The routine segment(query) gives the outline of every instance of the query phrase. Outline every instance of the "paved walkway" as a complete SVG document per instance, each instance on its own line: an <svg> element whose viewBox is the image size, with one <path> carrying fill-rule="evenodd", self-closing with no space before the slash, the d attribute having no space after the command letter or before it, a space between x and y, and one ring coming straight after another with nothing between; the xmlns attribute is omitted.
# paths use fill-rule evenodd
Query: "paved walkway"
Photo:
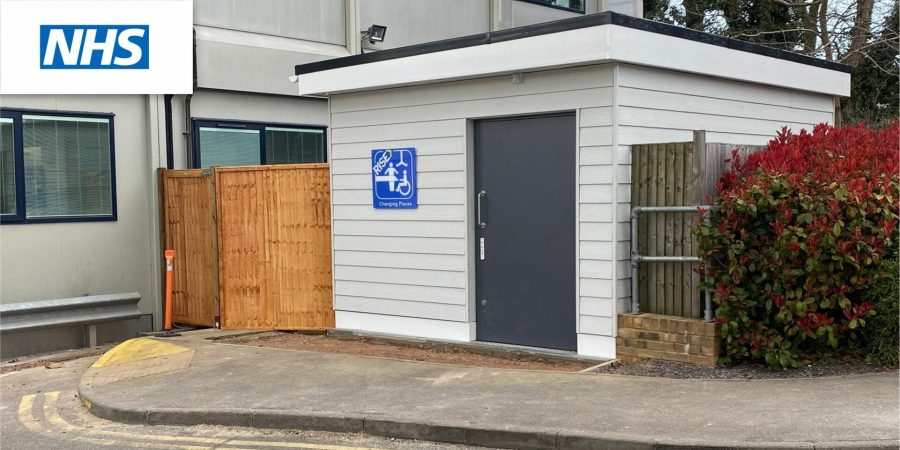
<svg viewBox="0 0 900 450"><path fill-rule="evenodd" d="M137 340L113 350L84 374L79 394L94 414L114 420L142 423L241 425L274 428L305 428L513 448L898 448L900 423L898 375L890 374L806 379L743 381L706 381L492 369L220 344L193 338L168 338L163 346Z"/></svg>

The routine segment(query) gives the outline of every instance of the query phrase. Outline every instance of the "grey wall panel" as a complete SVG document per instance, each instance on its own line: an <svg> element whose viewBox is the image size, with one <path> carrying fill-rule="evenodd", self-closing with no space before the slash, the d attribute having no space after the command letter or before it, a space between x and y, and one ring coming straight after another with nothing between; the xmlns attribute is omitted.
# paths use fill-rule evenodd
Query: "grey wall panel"
<svg viewBox="0 0 900 450"><path fill-rule="evenodd" d="M584 14L549 7L536 4L513 0L511 4L511 27L518 27L556 20L582 16Z"/></svg>
<svg viewBox="0 0 900 450"><path fill-rule="evenodd" d="M385 41L373 46L366 42L363 48L386 49L485 32L489 31L490 16L489 2L484 0L358 0L361 29L373 24L383 25L388 27Z"/></svg>
<svg viewBox="0 0 900 450"><path fill-rule="evenodd" d="M270 47L203 39L198 36L196 62L197 66L198 86L202 88L225 89L229 90L268 93L287 95L296 95L297 90L296 85L290 82L288 77L294 74L294 65L345 55L343 47L329 48L329 54L316 53L316 47L306 50L278 48L269 43ZM232 41L240 40L237 36Z"/></svg>
<svg viewBox="0 0 900 450"><path fill-rule="evenodd" d="M192 116L196 118L224 119L263 122L268 122L325 126L328 122L328 109L327 100L323 99L290 97L286 96L263 95L243 92L233 92L210 90L198 90L195 94L192 101Z"/></svg>
<svg viewBox="0 0 900 450"><path fill-rule="evenodd" d="M158 208L150 200L151 178L155 174L151 162L146 96L88 96L63 95L59 96L2 96L3 107L105 113L115 113L115 153L118 220L106 222L0 225L0 268L0 301L6 303L74 297L90 294L103 294L138 291L144 296L138 305L143 312L154 313L160 300L153 295L151 266L151 223L154 217L151 208Z"/></svg>
<svg viewBox="0 0 900 450"><path fill-rule="evenodd" d="M343 0L194 0L194 24L221 28L342 45L346 43L344 4Z"/></svg>

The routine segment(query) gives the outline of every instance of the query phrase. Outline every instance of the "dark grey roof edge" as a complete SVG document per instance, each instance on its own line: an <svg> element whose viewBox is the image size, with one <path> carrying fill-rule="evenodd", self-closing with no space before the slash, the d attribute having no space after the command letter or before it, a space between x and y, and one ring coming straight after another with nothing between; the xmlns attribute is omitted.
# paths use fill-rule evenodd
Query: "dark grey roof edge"
<svg viewBox="0 0 900 450"><path fill-rule="evenodd" d="M577 29L610 24L689 40L789 61L847 73L851 71L850 66L792 52L667 24L606 11L601 13L497 31L407 46L381 51L314 62L295 66L295 74L299 75L333 69L461 48L476 46Z"/></svg>

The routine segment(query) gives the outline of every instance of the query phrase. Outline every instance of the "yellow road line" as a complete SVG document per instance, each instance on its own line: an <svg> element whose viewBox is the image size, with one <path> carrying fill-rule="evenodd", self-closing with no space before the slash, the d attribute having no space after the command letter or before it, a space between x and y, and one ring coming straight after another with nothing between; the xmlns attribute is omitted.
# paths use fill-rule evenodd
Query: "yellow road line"
<svg viewBox="0 0 900 450"><path fill-rule="evenodd" d="M34 418L32 414L32 410L35 397L35 394L30 394L22 397L19 406L18 412L21 423L32 432L39 433L45 432L45 430Z"/></svg>
<svg viewBox="0 0 900 450"><path fill-rule="evenodd" d="M317 450L380 450L375 448L357 447L351 447L335 445L304 443L298 443L279 441L258 441L236 440L228 441L228 445L240 445L263 446L286 448L293 448Z"/></svg>
<svg viewBox="0 0 900 450"><path fill-rule="evenodd" d="M45 393L43 409L48 422L68 432L82 432L129 439L169 442L192 442L206 444L211 444L220 448L226 447L230 450L243 450L234 446L249 446L253 448L268 447L289 448L315 450L380 450L376 448L362 447L355 447L297 442L248 440L233 440L229 437L210 438L190 436L153 435L102 430L93 428L81 428L73 426L59 415L57 405L60 391ZM135 446L159 448L177 448L185 450L194 450L211 449L207 446L196 446L182 445L175 447L168 447L164 445L145 442L136 442ZM31 394L28 406L29 414L35 397ZM20 405L20 416L22 409L22 405Z"/></svg>
<svg viewBox="0 0 900 450"><path fill-rule="evenodd" d="M97 445L121 447L127 447L189 450L211 450L213 447L203 446L172 445L144 442L136 442L96 438L69 434L57 433L50 429L44 428L32 413L34 401L36 394L30 394L22 397L19 407L19 420L32 432L49 435L56 439L65 441L72 440ZM73 426L60 417L56 408L56 403L58 399L59 391L44 394L45 403L42 407L48 422L65 429L65 433L87 431Z"/></svg>

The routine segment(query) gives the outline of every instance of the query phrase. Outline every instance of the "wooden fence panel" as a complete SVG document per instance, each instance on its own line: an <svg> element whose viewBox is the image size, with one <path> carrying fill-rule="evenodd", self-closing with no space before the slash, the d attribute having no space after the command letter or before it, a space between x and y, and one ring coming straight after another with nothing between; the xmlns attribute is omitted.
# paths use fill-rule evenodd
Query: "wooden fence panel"
<svg viewBox="0 0 900 450"><path fill-rule="evenodd" d="M175 250L175 259L173 279L173 323L207 326L214 326L218 291L216 283L216 242L214 233L215 223L213 201L214 190L211 177L202 175L200 170L164 170L160 177L163 210L162 219L165 248Z"/></svg>
<svg viewBox="0 0 900 450"><path fill-rule="evenodd" d="M334 326L332 297L329 166L325 164L306 164L225 168L216 168L217 204L219 223L219 276L223 328L326 329Z"/></svg>
<svg viewBox="0 0 900 450"><path fill-rule="evenodd" d="M693 150L690 143L670 143L638 145L632 146L632 206L680 206L693 204L692 175ZM692 306L694 291L690 280L691 268L689 264L644 262L639 273L638 288L641 311L660 314L690 317L695 317ZM690 215L670 213L658 214L642 214L639 221L638 248L641 255L688 256L692 254L692 247Z"/></svg>
<svg viewBox="0 0 900 450"><path fill-rule="evenodd" d="M716 196L715 183L731 166L733 149L737 149L742 160L763 146L738 146L727 144L709 144L705 142L705 132L697 131L693 142L633 145L632 150L632 206L678 206L707 204ZM675 263L642 262L639 274L638 286L640 311L659 314L698 318L703 315L703 304L699 287L700 277L692 263ZM696 218L694 214L656 213L640 215L637 248L641 255L668 256L694 256L697 251L692 232Z"/></svg>

